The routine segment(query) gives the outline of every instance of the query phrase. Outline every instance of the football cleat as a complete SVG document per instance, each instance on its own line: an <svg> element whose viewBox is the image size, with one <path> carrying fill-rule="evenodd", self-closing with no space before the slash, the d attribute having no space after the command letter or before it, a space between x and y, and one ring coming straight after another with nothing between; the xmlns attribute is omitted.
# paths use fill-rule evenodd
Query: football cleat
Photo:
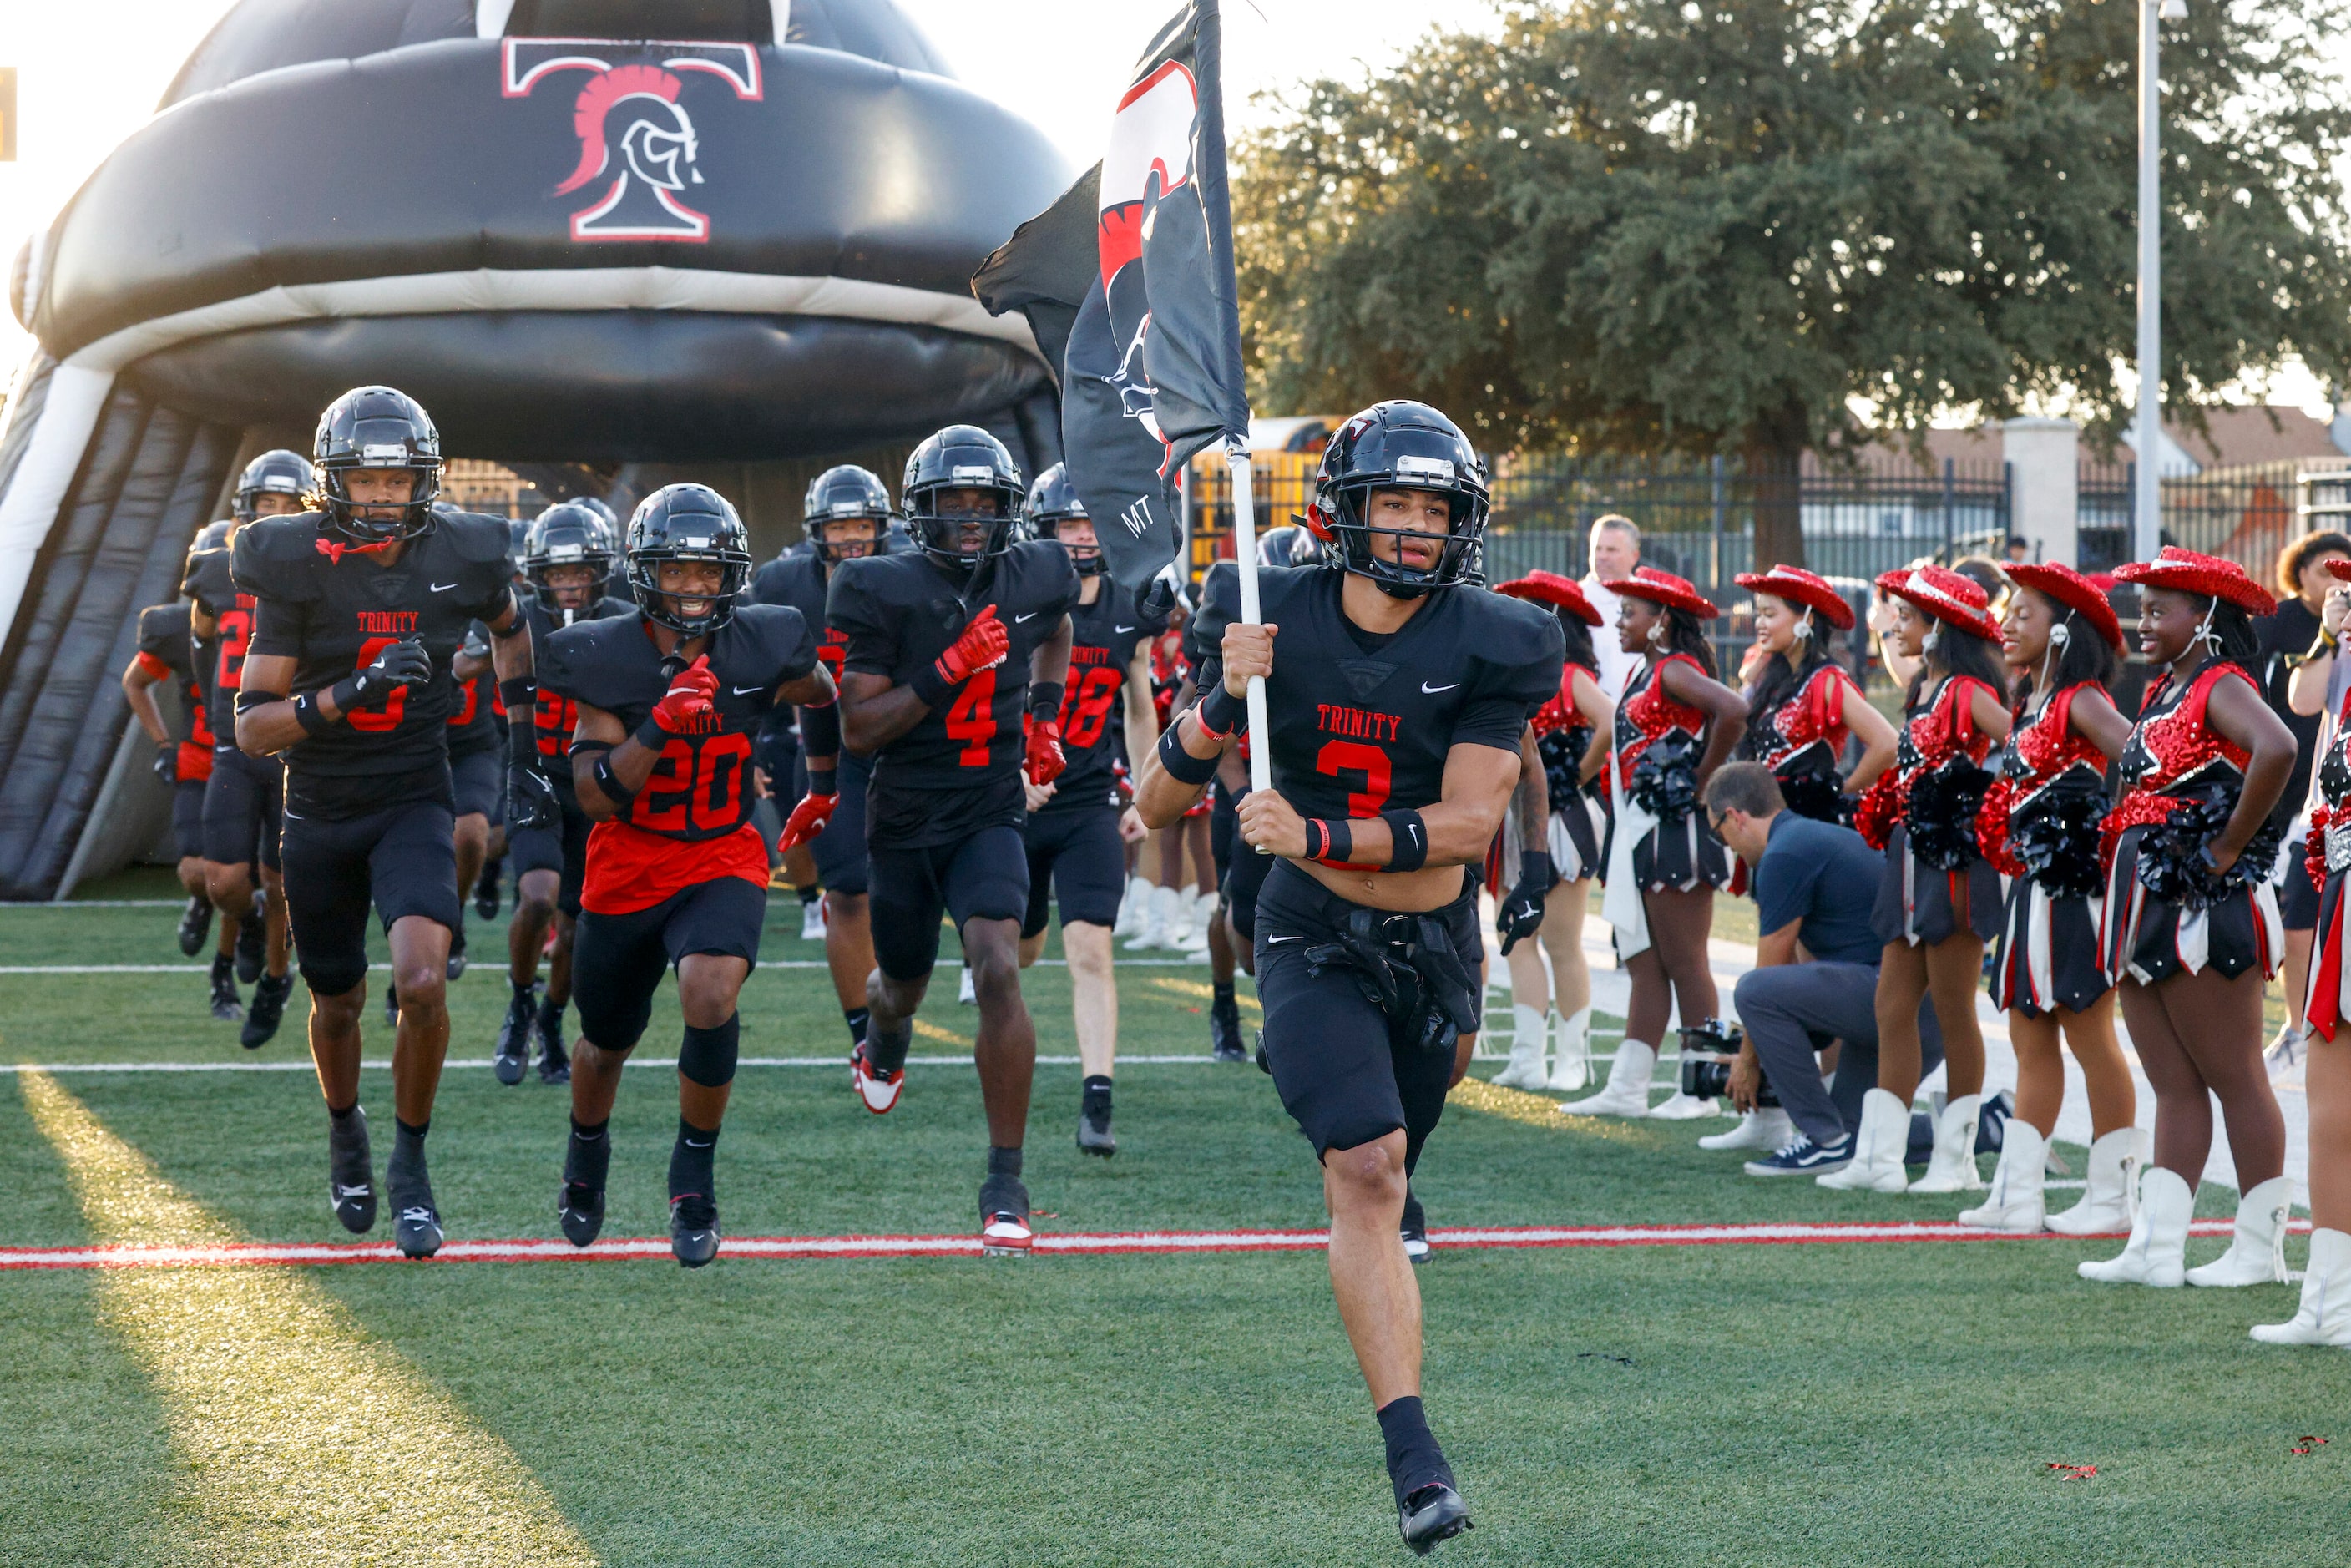
<svg viewBox="0 0 2351 1568"><path fill-rule="evenodd" d="M605 1195L601 1188L592 1187L584 1183L566 1180L562 1185L559 1196L559 1222L564 1237L576 1247L584 1248L593 1243L600 1234L604 1217Z"/></svg>
<svg viewBox="0 0 2351 1568"><path fill-rule="evenodd" d="M1107 1089L1099 1090L1089 1088L1083 1092L1080 1122L1076 1135L1077 1147L1083 1154L1107 1158L1116 1155L1117 1143L1112 1130L1112 1100Z"/></svg>
<svg viewBox="0 0 2351 1568"><path fill-rule="evenodd" d="M443 1245L444 1237L436 1210L428 1203L409 1206L401 1209L395 1227L394 1240L402 1255L412 1260L423 1260L434 1256Z"/></svg>
<svg viewBox="0 0 2351 1568"><path fill-rule="evenodd" d="M293 977L290 970L287 975L274 977L265 974L256 985L240 1037L240 1042L245 1049L256 1050L269 1042L279 1028L285 1008L292 988Z"/></svg>
<svg viewBox="0 0 2351 1568"><path fill-rule="evenodd" d="M1464 1501L1452 1487L1440 1482L1417 1488L1399 1508L1399 1529L1404 1543L1417 1555L1426 1555L1434 1546L1473 1527Z"/></svg>
<svg viewBox="0 0 2351 1568"><path fill-rule="evenodd" d="M266 906L263 895L256 892L250 910L240 925L234 946L235 971L240 983L249 985L256 983L264 971L266 927Z"/></svg>
<svg viewBox="0 0 2351 1568"><path fill-rule="evenodd" d="M560 1038L542 1033L542 1052L538 1066L538 1075L542 1084L554 1085L569 1084L571 1075L569 1056Z"/></svg>
<svg viewBox="0 0 2351 1568"><path fill-rule="evenodd" d="M803 919L800 936L802 941L822 942L826 936L826 918L822 899L814 899L802 904Z"/></svg>
<svg viewBox="0 0 2351 1568"><path fill-rule="evenodd" d="M690 1269L703 1267L719 1253L720 1237L716 1205L711 1199L692 1194L672 1199L670 1226L673 1252L682 1266Z"/></svg>
<svg viewBox="0 0 2351 1568"><path fill-rule="evenodd" d="M885 1113L895 1106L905 1082L904 1068L893 1071L880 1069L870 1061L867 1044L861 1042L852 1051L852 1086L868 1110L876 1114Z"/></svg>
<svg viewBox="0 0 2351 1568"><path fill-rule="evenodd" d="M210 974L211 993L210 1009L212 1017L220 1021L240 1021L245 1016L233 970L233 961L227 954L215 956Z"/></svg>
<svg viewBox="0 0 2351 1568"><path fill-rule="evenodd" d="M199 894L191 897L178 923L177 938L180 949L183 956L193 956L201 950L209 933L214 914L214 908L208 897Z"/></svg>
<svg viewBox="0 0 2351 1568"><path fill-rule="evenodd" d="M1431 1249L1424 1211L1416 1195L1408 1186L1400 1225L1400 1235L1408 1260L1415 1265L1426 1264L1430 1260Z"/></svg>
<svg viewBox="0 0 2351 1568"><path fill-rule="evenodd" d="M452 933L452 939L445 967L445 977L448 981L455 981L463 975L466 967L466 938L463 920Z"/></svg>
<svg viewBox="0 0 2351 1568"><path fill-rule="evenodd" d="M536 1019L536 1005L532 994L518 992L513 994L495 1045L493 1063L495 1075L500 1083L510 1086L520 1083L528 1065L530 1040Z"/></svg>
<svg viewBox="0 0 2351 1568"><path fill-rule="evenodd" d="M364 1108L356 1108L346 1123L330 1119L330 1199L337 1219L351 1233L363 1234L371 1229L376 1215L376 1195L371 1174L371 1156Z"/></svg>
<svg viewBox="0 0 2351 1568"><path fill-rule="evenodd" d="M991 1176L983 1184L980 1195L981 1236L984 1256L1027 1256L1033 1248L1034 1234L1028 1221L1029 1203L1025 1186L1018 1177Z"/></svg>
<svg viewBox="0 0 2351 1568"><path fill-rule="evenodd" d="M1249 1058L1242 1045L1237 1004L1229 1005L1219 1001L1212 1004L1210 1021L1213 1060L1217 1062L1243 1062Z"/></svg>
<svg viewBox="0 0 2351 1568"><path fill-rule="evenodd" d="M500 904L498 866L494 864L485 867L477 881L474 897L474 908L477 916L484 921L493 920L498 913Z"/></svg>

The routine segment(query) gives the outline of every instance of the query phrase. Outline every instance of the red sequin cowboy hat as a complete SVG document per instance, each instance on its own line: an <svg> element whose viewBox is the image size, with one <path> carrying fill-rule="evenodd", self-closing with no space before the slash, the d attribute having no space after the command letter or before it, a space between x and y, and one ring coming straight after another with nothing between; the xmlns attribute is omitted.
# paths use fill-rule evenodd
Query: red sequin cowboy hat
<svg viewBox="0 0 2351 1568"><path fill-rule="evenodd" d="M1750 591L1769 594L1818 612L1840 630L1851 630L1856 620L1851 604L1825 580L1803 569L1780 564L1764 572L1740 573L1733 579L1737 585Z"/></svg>
<svg viewBox="0 0 2351 1568"><path fill-rule="evenodd" d="M2166 545L2153 562L2126 562L2115 569L2117 580L2230 601L2255 617L2274 613L2277 601L2234 561Z"/></svg>
<svg viewBox="0 0 2351 1568"><path fill-rule="evenodd" d="M2034 590L2085 618L2106 643L2119 651L2124 647L2124 636L2117 614L2095 580L2060 562L2016 563L2004 568L2005 573L2013 583Z"/></svg>
<svg viewBox="0 0 2351 1568"><path fill-rule="evenodd" d="M1682 611L1701 619L1711 620L1720 616L1718 608L1697 591L1693 584L1682 578L1648 566L1636 567L1632 577L1608 580L1603 585L1618 595L1638 598Z"/></svg>
<svg viewBox="0 0 2351 1568"><path fill-rule="evenodd" d="M1988 611L1988 597L1982 588L1966 575L1931 563L1907 570L1888 571L1876 579L1879 591L1896 595L1922 612L1972 634L1990 640L1997 640L1998 629Z"/></svg>
<svg viewBox="0 0 2351 1568"><path fill-rule="evenodd" d="M1493 591L1509 596L1549 604L1567 611L1591 626L1601 626L1604 619L1600 612L1591 604L1577 582L1564 576L1536 569L1521 578L1499 585Z"/></svg>

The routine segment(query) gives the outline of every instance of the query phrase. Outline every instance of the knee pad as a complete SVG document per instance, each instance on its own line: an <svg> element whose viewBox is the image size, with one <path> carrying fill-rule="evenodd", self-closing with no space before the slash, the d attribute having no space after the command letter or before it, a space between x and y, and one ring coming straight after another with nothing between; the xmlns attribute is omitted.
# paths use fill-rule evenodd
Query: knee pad
<svg viewBox="0 0 2351 1568"><path fill-rule="evenodd" d="M725 1087L735 1076L738 1056L739 1012L714 1029L701 1029L688 1024L684 1029L678 1063L680 1072L695 1082L707 1088Z"/></svg>

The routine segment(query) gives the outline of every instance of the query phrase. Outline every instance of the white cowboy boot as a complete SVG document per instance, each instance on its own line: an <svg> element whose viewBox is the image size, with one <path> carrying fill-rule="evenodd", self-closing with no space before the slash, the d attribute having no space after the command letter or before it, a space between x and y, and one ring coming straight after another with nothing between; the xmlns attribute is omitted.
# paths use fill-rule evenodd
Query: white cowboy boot
<svg viewBox="0 0 2351 1568"><path fill-rule="evenodd" d="M1208 951L1210 928L1217 917L1217 898L1215 893L1195 893L1185 895L1188 930L1181 947L1186 953L1199 955Z"/></svg>
<svg viewBox="0 0 2351 1568"><path fill-rule="evenodd" d="M2146 1166L2140 1178L2138 1209L2123 1253L2109 1260L2079 1262L2077 1271L2083 1279L2103 1282L2135 1283L2158 1288L2178 1288L2183 1281L2184 1249L2195 1194L2184 1178L2162 1166Z"/></svg>
<svg viewBox="0 0 2351 1568"><path fill-rule="evenodd" d="M2304 1344L2351 1347L2351 1234L2325 1228L2313 1229L2308 1267L2304 1278L2298 1312L2289 1322L2253 1326L2249 1333L2254 1340L2272 1344Z"/></svg>
<svg viewBox="0 0 2351 1568"><path fill-rule="evenodd" d="M1122 940L1134 936L1142 929L1148 906L1153 884L1144 876L1130 875L1126 882L1113 936Z"/></svg>
<svg viewBox="0 0 2351 1568"><path fill-rule="evenodd" d="M2241 1196L2235 1220L2231 1246L2219 1260L2186 1271L2187 1282L2195 1286L2229 1288L2286 1281L2289 1277L2284 1264L2283 1245L2294 1187L2287 1178L2280 1176L2264 1181Z"/></svg>
<svg viewBox="0 0 2351 1568"><path fill-rule="evenodd" d="M1864 1097L1861 1124L1855 1135L1853 1161L1844 1168L1816 1176L1816 1186L1841 1190L1865 1190L1886 1194L1903 1193L1907 1184L1903 1157L1908 1142L1909 1108L1891 1092L1872 1088Z"/></svg>
<svg viewBox="0 0 2351 1568"><path fill-rule="evenodd" d="M1913 1194L1934 1195L1981 1190L1984 1185L1976 1162L1974 1148L1981 1096L1970 1093L1949 1101L1936 1122L1933 1150L1926 1174L1907 1188Z"/></svg>
<svg viewBox="0 0 2351 1568"><path fill-rule="evenodd" d="M1545 1086L1544 1054L1546 1013L1530 1007L1513 1005L1512 1013L1514 1030L1508 1063L1489 1081L1497 1086L1530 1091L1541 1090Z"/></svg>
<svg viewBox="0 0 2351 1568"><path fill-rule="evenodd" d="M2022 1234L2038 1233L2045 1228L2044 1184L2046 1143L2040 1133L2019 1117L2011 1117L2006 1124L2003 1146L1990 1185L1989 1199L1982 1205L1959 1214L1958 1223L1966 1226Z"/></svg>
<svg viewBox="0 0 2351 1568"><path fill-rule="evenodd" d="M1751 1150L1775 1151L1791 1142L1794 1134L1793 1124L1783 1109L1777 1107L1761 1107L1742 1113L1737 1126L1726 1132L1707 1135L1698 1140L1698 1148L1710 1151Z"/></svg>
<svg viewBox="0 0 2351 1568"><path fill-rule="evenodd" d="M1125 943L1125 949L1131 952L1160 950L1169 946L1168 929L1175 916L1179 894L1176 889L1154 885L1150 890L1144 907L1144 915L1136 936Z"/></svg>
<svg viewBox="0 0 2351 1568"><path fill-rule="evenodd" d="M1555 1092L1571 1092L1583 1088L1590 1082L1589 1034L1591 1009L1588 1006L1557 1021L1555 1037L1555 1051L1548 1088Z"/></svg>
<svg viewBox="0 0 2351 1568"><path fill-rule="evenodd" d="M2127 1233L2135 1219L2138 1173L2147 1159L2148 1139L2145 1130L2127 1126L2097 1137L2089 1149L2085 1194L2070 1209L2046 1217L2046 1228L2054 1233L2075 1236Z"/></svg>
<svg viewBox="0 0 2351 1568"><path fill-rule="evenodd" d="M1605 1087L1599 1093L1580 1102L1563 1103L1559 1107L1560 1113L1645 1118L1649 1114L1648 1093L1656 1055L1655 1047L1636 1040L1627 1040L1619 1044Z"/></svg>

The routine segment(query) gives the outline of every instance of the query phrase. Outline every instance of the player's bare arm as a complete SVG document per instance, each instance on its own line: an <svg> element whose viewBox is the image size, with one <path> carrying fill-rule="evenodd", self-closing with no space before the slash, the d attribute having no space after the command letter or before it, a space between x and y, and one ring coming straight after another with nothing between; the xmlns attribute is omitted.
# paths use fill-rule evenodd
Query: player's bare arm
<svg viewBox="0 0 2351 1568"><path fill-rule="evenodd" d="M168 744L172 738L153 694L153 687L162 677L153 673L140 659L134 659L125 667L121 678L121 688L137 722L152 742L159 746Z"/></svg>

